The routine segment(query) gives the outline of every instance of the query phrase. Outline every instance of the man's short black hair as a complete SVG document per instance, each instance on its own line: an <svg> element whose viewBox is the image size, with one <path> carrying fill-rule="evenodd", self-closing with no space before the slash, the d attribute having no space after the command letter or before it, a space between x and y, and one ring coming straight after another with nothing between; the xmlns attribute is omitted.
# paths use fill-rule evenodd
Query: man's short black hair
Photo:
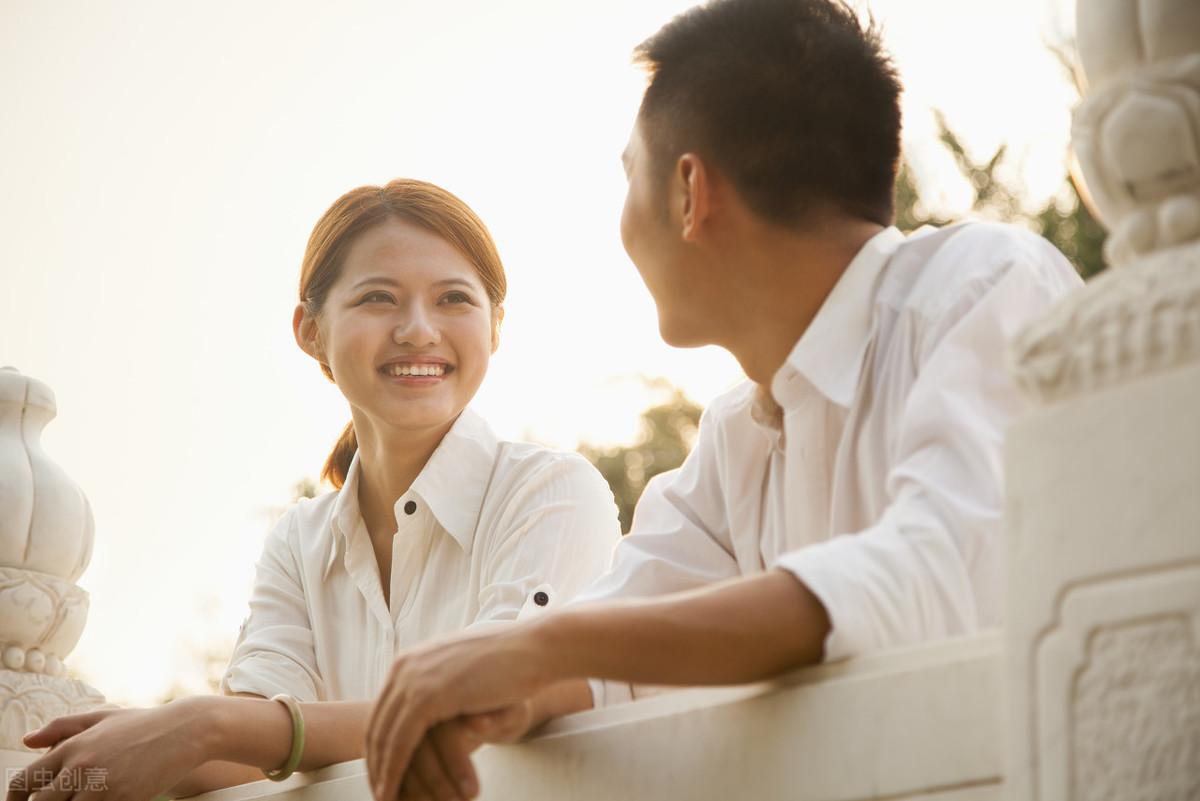
<svg viewBox="0 0 1200 801"><path fill-rule="evenodd" d="M636 48L635 60L646 68L650 78L639 116L652 157L665 169L685 152L696 152L720 169L757 215L789 227L808 222L810 213L827 209L888 226L894 215L894 185L900 146L900 83L873 21L864 28L853 9L840 0L714 0L681 14Z"/></svg>

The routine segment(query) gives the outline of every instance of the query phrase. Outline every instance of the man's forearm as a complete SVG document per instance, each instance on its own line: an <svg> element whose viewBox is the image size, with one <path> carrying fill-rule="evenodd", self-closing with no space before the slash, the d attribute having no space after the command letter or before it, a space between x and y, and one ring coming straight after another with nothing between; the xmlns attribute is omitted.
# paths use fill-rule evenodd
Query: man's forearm
<svg viewBox="0 0 1200 801"><path fill-rule="evenodd" d="M827 613L818 599L794 576L778 569L756 577L738 579L693 591L654 598L576 607L546 618L531 628L528 634L541 642L542 658L549 660L550 673L558 679L599 678L636 683L674 685L715 685L744 683L766 679L788 670L820 661L830 625Z"/></svg>

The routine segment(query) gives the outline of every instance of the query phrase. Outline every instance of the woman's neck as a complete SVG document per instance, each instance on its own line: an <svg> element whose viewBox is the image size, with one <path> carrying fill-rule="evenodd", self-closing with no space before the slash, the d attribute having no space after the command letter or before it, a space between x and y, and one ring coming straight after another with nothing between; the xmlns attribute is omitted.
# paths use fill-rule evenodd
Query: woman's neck
<svg viewBox="0 0 1200 801"><path fill-rule="evenodd" d="M367 421L360 422L356 413L355 426L358 440L359 472L357 492L361 515L373 540L380 538L390 539L396 529L394 506L397 500L408 491L454 422L426 430L381 430Z"/></svg>

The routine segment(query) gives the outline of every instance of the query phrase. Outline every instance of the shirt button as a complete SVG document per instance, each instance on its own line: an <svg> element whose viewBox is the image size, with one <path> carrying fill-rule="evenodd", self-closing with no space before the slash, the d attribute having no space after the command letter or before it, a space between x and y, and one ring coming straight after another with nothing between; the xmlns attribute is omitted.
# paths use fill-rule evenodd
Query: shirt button
<svg viewBox="0 0 1200 801"><path fill-rule="evenodd" d="M536 605L545 607L549 602L549 598L548 594L542 591L539 591L535 594L533 599Z"/></svg>
<svg viewBox="0 0 1200 801"><path fill-rule="evenodd" d="M417 508L417 504L411 500L406 502L404 506L404 512L408 515L413 515Z"/></svg>

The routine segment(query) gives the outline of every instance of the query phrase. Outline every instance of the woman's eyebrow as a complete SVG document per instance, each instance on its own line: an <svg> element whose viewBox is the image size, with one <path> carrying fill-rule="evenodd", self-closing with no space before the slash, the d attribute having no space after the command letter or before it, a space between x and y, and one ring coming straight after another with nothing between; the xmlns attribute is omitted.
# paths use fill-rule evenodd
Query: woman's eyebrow
<svg viewBox="0 0 1200 801"><path fill-rule="evenodd" d="M393 278L386 276L378 275L380 276L367 276L359 280L350 286L353 291L370 284L383 285L399 288L403 286L400 282ZM468 288L475 289L474 285L467 279L458 277L440 280L433 283L432 286L439 287L450 285L460 285Z"/></svg>
<svg viewBox="0 0 1200 801"><path fill-rule="evenodd" d="M386 276L367 276L354 283L350 289L355 290L369 284L381 284L396 287L401 286L396 280Z"/></svg>

